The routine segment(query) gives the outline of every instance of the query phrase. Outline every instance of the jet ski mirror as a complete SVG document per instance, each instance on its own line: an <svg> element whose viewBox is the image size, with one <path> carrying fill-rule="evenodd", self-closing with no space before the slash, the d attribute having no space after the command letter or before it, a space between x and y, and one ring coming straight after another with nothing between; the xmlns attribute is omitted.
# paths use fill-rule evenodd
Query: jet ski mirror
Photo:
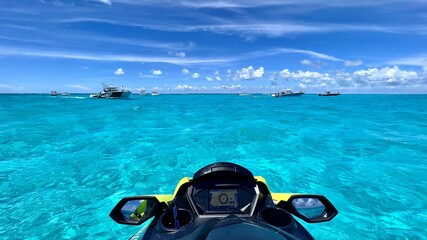
<svg viewBox="0 0 427 240"><path fill-rule="evenodd" d="M331 202L325 197L321 195L314 195L302 194L300 195L293 195L288 199L287 203L287 208L289 212L305 221L309 223L313 223L324 222L332 220L338 213L338 212Z"/></svg>
<svg viewBox="0 0 427 240"><path fill-rule="evenodd" d="M111 218L118 223L122 224L133 225L139 225L155 215L158 211L160 207L159 201L156 197L152 196L137 196L135 197L126 197L119 201L117 205L113 209L110 214Z"/></svg>

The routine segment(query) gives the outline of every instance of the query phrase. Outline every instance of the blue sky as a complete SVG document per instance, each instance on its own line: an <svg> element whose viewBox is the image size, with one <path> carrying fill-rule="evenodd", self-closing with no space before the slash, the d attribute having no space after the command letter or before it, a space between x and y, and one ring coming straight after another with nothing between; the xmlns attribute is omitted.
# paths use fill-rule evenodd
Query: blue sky
<svg viewBox="0 0 427 240"><path fill-rule="evenodd" d="M1 0L0 8L0 93L47 93L52 90L85 93L100 92L103 83L125 86L135 92L141 89L163 93L216 92L276 92L285 87L316 94L328 90L346 93L427 93L427 0L327 0L233 0L211 1L179 0Z"/></svg>

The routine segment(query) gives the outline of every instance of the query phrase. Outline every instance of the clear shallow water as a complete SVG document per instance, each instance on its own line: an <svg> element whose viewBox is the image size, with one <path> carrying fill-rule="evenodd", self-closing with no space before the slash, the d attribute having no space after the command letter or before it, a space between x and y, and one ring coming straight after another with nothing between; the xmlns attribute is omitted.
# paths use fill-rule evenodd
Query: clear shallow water
<svg viewBox="0 0 427 240"><path fill-rule="evenodd" d="M274 192L322 193L334 203L340 213L334 220L328 223L305 225L316 239L421 239L427 236L427 95L344 95L337 97L320 97L313 95L291 98L273 98L263 95L240 97L236 95L185 95L133 96L131 100L88 99L86 95L63 97L51 97L47 95L0 95L0 235L3 239L126 239L140 228L115 224L108 216L114 204L124 196L160 193L172 193L177 182L182 176L190 176L201 167L216 161L230 161L245 166L255 174L264 176Z"/></svg>

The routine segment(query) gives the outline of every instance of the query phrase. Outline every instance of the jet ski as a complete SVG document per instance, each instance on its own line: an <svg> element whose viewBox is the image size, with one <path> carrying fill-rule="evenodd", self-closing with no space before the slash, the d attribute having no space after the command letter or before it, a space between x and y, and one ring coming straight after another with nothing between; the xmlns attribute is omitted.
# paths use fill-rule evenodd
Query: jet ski
<svg viewBox="0 0 427 240"><path fill-rule="evenodd" d="M315 239L296 219L297 218L309 223L318 223L332 220L339 212L325 196L312 194L274 193L270 192L266 180L260 176L255 176L247 169L237 164L226 162L218 162L206 166L197 171L192 178L184 177L179 181L173 194L167 194L126 197L119 201L110 213L110 217L117 223L131 225L139 225L147 222L143 228L128 239L135 240L169 240L182 239L197 240L232 239L247 239L260 240L271 239L280 240Z"/></svg>

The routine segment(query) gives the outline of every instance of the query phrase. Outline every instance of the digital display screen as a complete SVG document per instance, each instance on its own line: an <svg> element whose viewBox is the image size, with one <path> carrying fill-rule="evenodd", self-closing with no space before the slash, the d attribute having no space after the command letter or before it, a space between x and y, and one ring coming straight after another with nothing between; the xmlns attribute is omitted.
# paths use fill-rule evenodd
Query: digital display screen
<svg viewBox="0 0 427 240"><path fill-rule="evenodd" d="M212 211L232 211L238 209L239 206L238 201L238 190L236 189L213 189L209 190L209 210Z"/></svg>

